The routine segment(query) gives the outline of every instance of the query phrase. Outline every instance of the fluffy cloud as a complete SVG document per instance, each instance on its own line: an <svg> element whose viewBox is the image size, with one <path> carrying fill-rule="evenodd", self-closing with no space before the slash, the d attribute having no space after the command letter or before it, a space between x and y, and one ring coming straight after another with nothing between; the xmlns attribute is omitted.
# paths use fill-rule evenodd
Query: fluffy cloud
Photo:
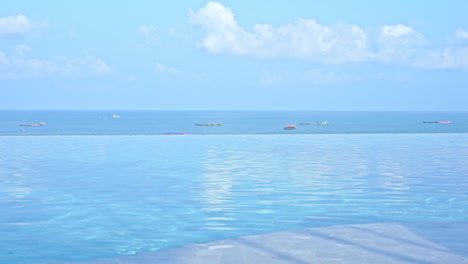
<svg viewBox="0 0 468 264"><path fill-rule="evenodd" d="M378 47L379 49L376 54L380 60L393 61L397 59L400 61L405 61L405 63L415 59L415 56L420 56L419 52L424 42L424 36L410 27L400 24L396 25L390 25L382 26L380 30L380 34L378 40Z"/></svg>
<svg viewBox="0 0 468 264"><path fill-rule="evenodd" d="M152 44L156 43L159 39L160 38L156 31L156 29L154 26L148 25L141 25L138 29L137 31L138 33L139 34L146 39L147 43L148 44Z"/></svg>
<svg viewBox="0 0 468 264"><path fill-rule="evenodd" d="M84 52L83 56L70 59L63 58L52 60L56 63L62 67L59 72L59 74L67 76L75 76L98 75L103 75L107 74L111 72L111 67L103 60L92 55L88 53Z"/></svg>
<svg viewBox="0 0 468 264"><path fill-rule="evenodd" d="M7 34L20 34L20 35L29 33L30 32L32 28L32 24L26 16L19 14L21 15L17 15L0 18L0 33Z"/></svg>
<svg viewBox="0 0 468 264"><path fill-rule="evenodd" d="M91 68L93 73L98 75L105 74L110 72L110 68L108 64L102 60L100 59L93 59L93 60L91 63Z"/></svg>
<svg viewBox="0 0 468 264"><path fill-rule="evenodd" d="M0 51L0 79L34 78L44 78L52 76L57 77L74 77L92 75L103 75L108 73L112 70L106 62L89 54L85 53L81 57L71 58L59 57L43 58L39 58L29 55L31 48L25 45L18 45L15 49L16 52L11 54L6 54Z"/></svg>
<svg viewBox="0 0 468 264"><path fill-rule="evenodd" d="M39 78L56 74L61 70L59 65L56 61L36 58L31 57L25 58L14 56L8 56L0 52L0 79L7 79L30 78Z"/></svg>
<svg viewBox="0 0 468 264"><path fill-rule="evenodd" d="M370 55L368 48L368 38L366 32L358 26L341 23L331 26L322 25L311 19L300 19L294 23L284 25L276 28L268 24L259 24L255 25L252 32L247 31L239 26L231 10L219 3L211 2L196 12L191 12L191 22L199 25L205 30L206 34L201 44L210 53L230 53L240 55L249 55L263 57L295 57L313 60L333 62L359 61Z"/></svg>
<svg viewBox="0 0 468 264"><path fill-rule="evenodd" d="M324 63L340 63L362 61L375 61L421 68L468 68L468 47L458 46L435 48L430 48L423 34L406 25L383 25L377 35L371 34L359 26L345 23L340 23L333 25L323 25L312 19L300 19L295 22L275 27L269 24L257 24L249 31L239 26L231 9L216 2L209 2L206 6L196 11L191 11L190 21L204 29L205 35L200 44L207 51L211 53L226 53L238 55L267 58L290 57ZM468 39L468 32L459 28L455 33L456 38Z"/></svg>
<svg viewBox="0 0 468 264"><path fill-rule="evenodd" d="M34 23L30 21L27 17L21 14L13 15L14 16L2 17L0 19L0 35L26 35L32 32L36 29L47 27L47 23L43 21Z"/></svg>
<svg viewBox="0 0 468 264"><path fill-rule="evenodd" d="M399 38L403 36L414 35L420 35L420 33L418 33L411 28L411 27L400 24L392 26L385 26L381 27L381 36L385 38Z"/></svg>
<svg viewBox="0 0 468 264"><path fill-rule="evenodd" d="M463 39L468 39L468 32L463 29L457 29L455 32L455 37Z"/></svg>
<svg viewBox="0 0 468 264"><path fill-rule="evenodd" d="M393 26L382 26L379 39L379 50L377 54L378 59L394 63L403 64L419 68L430 69L444 69L455 68L468 69L468 47L458 46L448 47L437 49L427 47L426 42L422 33L416 31L410 27L401 24ZM460 38L468 37L468 33L460 29L456 31L455 35Z"/></svg>

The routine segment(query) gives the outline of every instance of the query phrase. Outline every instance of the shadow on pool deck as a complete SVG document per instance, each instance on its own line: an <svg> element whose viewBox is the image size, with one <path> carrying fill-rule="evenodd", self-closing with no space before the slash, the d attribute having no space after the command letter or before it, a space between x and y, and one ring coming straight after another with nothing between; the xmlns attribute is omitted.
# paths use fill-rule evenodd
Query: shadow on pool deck
<svg viewBox="0 0 468 264"><path fill-rule="evenodd" d="M160 263L177 264L249 264L253 263L284 264L309 264L313 263L326 264L371 264L398 264L402 263L423 264L445 263L450 264L468 264L468 222L430 222L426 223L394 223L351 225L304 229L248 236L202 244L197 244L160 251L142 253L130 256L75 262L66 262L70 264L154 264Z"/></svg>

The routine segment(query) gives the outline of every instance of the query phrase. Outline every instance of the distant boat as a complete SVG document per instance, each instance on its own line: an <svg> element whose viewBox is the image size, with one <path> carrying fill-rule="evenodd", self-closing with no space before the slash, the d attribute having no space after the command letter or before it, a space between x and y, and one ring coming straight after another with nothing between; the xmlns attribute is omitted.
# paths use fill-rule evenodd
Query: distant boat
<svg viewBox="0 0 468 264"><path fill-rule="evenodd" d="M284 128L284 130L295 130L297 127L294 125L286 125Z"/></svg>
<svg viewBox="0 0 468 264"><path fill-rule="evenodd" d="M328 125L329 123L325 121L326 122L319 122L305 123L300 123L300 125Z"/></svg>
<svg viewBox="0 0 468 264"><path fill-rule="evenodd" d="M115 114L111 117L114 118L120 118L120 116L119 115L115 115Z"/></svg>
<svg viewBox="0 0 468 264"><path fill-rule="evenodd" d="M422 123L436 123L445 124L454 123L451 121L425 121Z"/></svg>
<svg viewBox="0 0 468 264"><path fill-rule="evenodd" d="M163 135L190 135L190 133L182 132L165 132L167 133L163 133Z"/></svg>
<svg viewBox="0 0 468 264"><path fill-rule="evenodd" d="M44 126L46 125L45 122L40 122L42 123L34 123L24 124L20 124L20 126Z"/></svg>
<svg viewBox="0 0 468 264"><path fill-rule="evenodd" d="M194 124L197 126L221 126L225 124L222 123L204 123L200 124Z"/></svg>

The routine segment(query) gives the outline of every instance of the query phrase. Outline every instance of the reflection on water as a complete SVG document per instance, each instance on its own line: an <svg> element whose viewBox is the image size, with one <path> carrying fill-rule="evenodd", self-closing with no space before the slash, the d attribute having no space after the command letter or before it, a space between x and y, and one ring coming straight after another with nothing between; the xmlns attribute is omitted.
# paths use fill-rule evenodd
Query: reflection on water
<svg viewBox="0 0 468 264"><path fill-rule="evenodd" d="M74 137L0 137L0 237L0 246L12 254L0 253L0 263L31 263L86 259L129 254L246 235L302 228L357 223L431 221L468 221L468 162L465 158L468 153L468 134L420 135L372 135L214 136L160 137L130 136ZM34 241L42 241L37 246Z"/></svg>

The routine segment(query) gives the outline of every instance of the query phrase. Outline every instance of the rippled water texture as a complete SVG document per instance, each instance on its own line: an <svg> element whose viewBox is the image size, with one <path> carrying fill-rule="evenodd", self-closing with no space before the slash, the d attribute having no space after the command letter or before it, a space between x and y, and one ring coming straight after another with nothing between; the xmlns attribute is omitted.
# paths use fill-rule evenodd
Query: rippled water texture
<svg viewBox="0 0 468 264"><path fill-rule="evenodd" d="M406 222L421 221L468 221L468 134L345 134L341 135L293 135L131 136L72 136L0 137L0 263L32 263L90 259L143 252L246 235L303 228L358 223Z"/></svg>

